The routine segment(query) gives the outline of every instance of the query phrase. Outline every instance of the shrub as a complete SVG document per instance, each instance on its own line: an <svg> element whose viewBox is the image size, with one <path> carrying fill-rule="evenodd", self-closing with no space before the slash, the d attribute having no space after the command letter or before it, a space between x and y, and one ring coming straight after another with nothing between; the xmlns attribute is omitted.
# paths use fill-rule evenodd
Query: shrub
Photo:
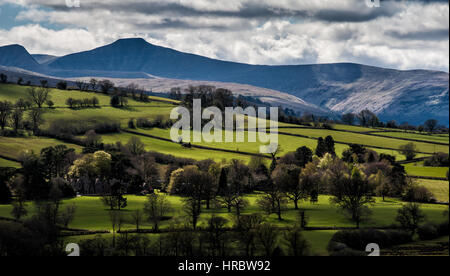
<svg viewBox="0 0 450 276"><path fill-rule="evenodd" d="M134 121L134 119L130 119L128 122L128 128L133 129L137 128L136 127Z"/></svg>
<svg viewBox="0 0 450 276"><path fill-rule="evenodd" d="M360 251L365 251L366 246L371 243L375 243L384 248L390 247L395 245L404 244L412 241L411 236L407 232L396 230L387 230L365 229L361 229L359 230L346 230L338 231L332 238L327 248L330 253L336 253L346 249L343 253L348 254L354 254L353 250Z"/></svg>
<svg viewBox="0 0 450 276"><path fill-rule="evenodd" d="M432 156L424 161L424 165L426 166L433 167L448 167L449 165L449 154L440 152L441 153L436 153Z"/></svg>
<svg viewBox="0 0 450 276"><path fill-rule="evenodd" d="M431 240L435 239L439 237L439 234L436 225L432 224L427 224L420 226L418 229L418 233L420 240Z"/></svg>
<svg viewBox="0 0 450 276"><path fill-rule="evenodd" d="M414 184L409 186L405 189L404 195L403 193L402 198L405 201L410 202L431 203L435 203L436 201L433 194L425 187Z"/></svg>

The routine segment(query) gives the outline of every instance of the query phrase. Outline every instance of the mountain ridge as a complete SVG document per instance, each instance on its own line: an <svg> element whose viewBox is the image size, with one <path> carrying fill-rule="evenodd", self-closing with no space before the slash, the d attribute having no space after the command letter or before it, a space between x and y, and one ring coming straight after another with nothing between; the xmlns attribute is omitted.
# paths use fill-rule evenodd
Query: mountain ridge
<svg viewBox="0 0 450 276"><path fill-rule="evenodd" d="M61 78L103 77L135 79L152 78L148 75L163 79L171 79L242 84L287 93L316 106L336 113L357 112L367 108L375 112L385 119L395 119L400 122L421 123L428 117L435 117L448 125L448 82L449 76L446 72L417 69L413 70L398 70L352 63L338 63L299 65L255 65L219 60L179 51L151 44L143 39L120 39L113 43L87 51L66 55L34 68L40 73Z"/></svg>

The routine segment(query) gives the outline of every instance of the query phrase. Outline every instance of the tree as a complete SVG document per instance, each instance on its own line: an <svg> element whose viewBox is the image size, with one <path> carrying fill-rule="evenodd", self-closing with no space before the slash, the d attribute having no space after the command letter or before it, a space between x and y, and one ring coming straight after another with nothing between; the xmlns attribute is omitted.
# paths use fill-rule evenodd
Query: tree
<svg viewBox="0 0 450 276"><path fill-rule="evenodd" d="M438 124L438 121L434 119L430 119L425 122L425 126L427 130L428 131L432 133L436 128Z"/></svg>
<svg viewBox="0 0 450 276"><path fill-rule="evenodd" d="M46 103L49 108L53 108L54 106L54 102L50 100L46 101Z"/></svg>
<svg viewBox="0 0 450 276"><path fill-rule="evenodd" d="M373 204L375 201L372 196L374 191L373 186L365 177L365 176L357 167L353 167L351 173L338 178L330 182L330 191L333 196L330 201L334 204L338 205L342 210L350 215L352 221L356 222L356 227L359 229L360 224L363 219L370 215L370 209L365 205L369 204Z"/></svg>
<svg viewBox="0 0 450 276"><path fill-rule="evenodd" d="M133 136L129 139L129 140L126 146L128 150L133 156L137 156L145 153L145 144L141 141L139 137Z"/></svg>
<svg viewBox="0 0 450 276"><path fill-rule="evenodd" d="M3 83L7 83L8 78L7 75L6 75L2 73L0 75L0 82Z"/></svg>
<svg viewBox="0 0 450 276"><path fill-rule="evenodd" d="M283 234L284 243L288 249L289 255L295 257L306 256L308 255L310 246L307 240L303 236L301 228L297 226L293 226L295 227L290 228L286 231Z"/></svg>
<svg viewBox="0 0 450 276"><path fill-rule="evenodd" d="M59 82L58 82L56 86L58 88L56 89L62 90L66 90L67 88L67 82L63 81Z"/></svg>
<svg viewBox="0 0 450 276"><path fill-rule="evenodd" d="M103 94L108 94L111 89L114 88L115 84L108 80L103 80L98 83L98 86L99 84L101 90Z"/></svg>
<svg viewBox="0 0 450 276"><path fill-rule="evenodd" d="M250 173L248 167L239 160L232 160L226 171L227 172L222 175L227 178L219 179L219 190L218 194L219 196L216 200L223 206L227 208L228 212L232 212L232 208L235 208L236 214L239 218L243 208L247 205L246 201L242 198L245 186L248 182L248 177Z"/></svg>
<svg viewBox="0 0 450 276"><path fill-rule="evenodd" d="M28 91L28 96L33 103L39 108L42 108L43 104L50 100L50 94L49 96L50 90L49 88L45 86L42 86L37 88L36 87L32 87L28 88L27 93Z"/></svg>
<svg viewBox="0 0 450 276"><path fill-rule="evenodd" d="M182 187L178 187L174 189L174 191L186 196L183 200L184 211L188 217L189 216L191 224L194 230L196 230L197 225L199 217L202 212L202 204L204 189L208 182L212 181L210 176L207 172L203 172L199 170L197 166L189 166L184 168L182 172L178 175L178 179L174 181L183 183Z"/></svg>
<svg viewBox="0 0 450 276"><path fill-rule="evenodd" d="M279 233L276 228L272 225L268 223L262 223L264 224L260 224L258 228L257 226L256 232L257 240L265 253L265 256L268 257L272 256L277 245L277 242Z"/></svg>
<svg viewBox="0 0 450 276"><path fill-rule="evenodd" d="M20 219L28 214L26 202L26 193L25 186L24 184L25 180L23 176L19 176L14 178L13 185L15 192L15 199L12 204L13 207L11 211L11 215L17 220L21 220Z"/></svg>
<svg viewBox="0 0 450 276"><path fill-rule="evenodd" d="M23 115L23 110L18 108L17 108L12 112L11 117L12 125L15 133L17 134L19 129L22 127Z"/></svg>
<svg viewBox="0 0 450 276"><path fill-rule="evenodd" d="M90 81L90 83L92 91L93 91L95 92L97 88L98 81L96 79L92 78Z"/></svg>
<svg viewBox="0 0 450 276"><path fill-rule="evenodd" d="M140 227L143 223L145 218L144 217L144 213L142 210L138 209L134 210L131 215L131 220L136 227L136 230L139 234L140 228Z"/></svg>
<svg viewBox="0 0 450 276"><path fill-rule="evenodd" d="M326 149L326 152L332 155L332 156L336 156L335 149L335 142L332 136L327 136L324 141Z"/></svg>
<svg viewBox="0 0 450 276"><path fill-rule="evenodd" d="M318 142L315 153L318 157L323 157L326 152L327 152L327 148L324 139L321 137L319 137Z"/></svg>
<svg viewBox="0 0 450 276"><path fill-rule="evenodd" d="M286 194L289 199L293 202L295 206L295 210L299 209L298 205L299 201L305 198L305 195L301 189L299 182L299 176L301 172L301 168L294 165L279 165L272 174L272 178L276 185L282 187L282 189Z"/></svg>
<svg viewBox="0 0 450 276"><path fill-rule="evenodd" d="M36 108L34 108L29 111L29 116L32 122L33 132L34 135L36 135L39 133L39 129L40 125L44 122L43 117L44 112L42 109Z"/></svg>
<svg viewBox="0 0 450 276"><path fill-rule="evenodd" d="M93 97L91 100L91 102L93 107L97 107L99 104L99 99L97 97Z"/></svg>
<svg viewBox="0 0 450 276"><path fill-rule="evenodd" d="M12 111L13 106L11 102L7 101L0 101L0 126L2 130L4 130L8 123L13 110Z"/></svg>
<svg viewBox="0 0 450 276"><path fill-rule="evenodd" d="M371 111L366 109L360 112L357 117L360 122L361 126L365 126L366 127L371 126L373 127L378 126L379 122L379 120L377 116L372 112Z"/></svg>
<svg viewBox="0 0 450 276"><path fill-rule="evenodd" d="M256 235L256 231L259 226L264 222L262 215L258 214L253 214L249 215L243 215L237 220L235 225L236 233L236 238L245 250L245 256L249 257L254 255L256 248L255 249Z"/></svg>
<svg viewBox="0 0 450 276"><path fill-rule="evenodd" d="M116 209L120 211L121 209L126 208L128 203L126 197L124 197L125 193L126 193L126 189L123 184L119 181L114 181L114 182L111 186L111 190L109 193L105 193L102 197L101 199L104 205L110 208L110 210L114 210Z"/></svg>
<svg viewBox="0 0 450 276"><path fill-rule="evenodd" d="M171 206L166 196L154 193L148 196L144 206L144 212L146 215L149 222L153 224L153 229L157 233L159 224L170 210L171 210Z"/></svg>
<svg viewBox="0 0 450 276"><path fill-rule="evenodd" d="M383 201L385 201L385 197L389 195L391 190L389 180L380 169L377 174L370 177L370 181L375 185L376 189L376 193L377 195L382 197Z"/></svg>
<svg viewBox="0 0 450 276"><path fill-rule="evenodd" d="M356 119L356 115L352 113L348 113L343 115L342 116L341 118L344 123L348 125L354 125L354 123Z"/></svg>
<svg viewBox="0 0 450 276"><path fill-rule="evenodd" d="M155 158L149 153L137 156L131 158L131 168L128 169L128 173L136 176L140 177L145 185L151 188L153 184L157 182L159 175L158 166L155 160Z"/></svg>
<svg viewBox="0 0 450 276"><path fill-rule="evenodd" d="M70 106L68 107L70 108L74 108L76 104L76 103L75 99L74 99L70 97L66 100L66 105Z"/></svg>
<svg viewBox="0 0 450 276"><path fill-rule="evenodd" d="M264 195L260 197L257 201L257 203L261 209L265 211L268 214L276 213L280 222L282 219L282 212L286 210L287 200L287 196L279 182L270 181L270 182L264 191Z"/></svg>
<svg viewBox="0 0 450 276"><path fill-rule="evenodd" d="M9 179L12 175L12 172L4 168L0 168L0 204L8 204L12 201L12 196L10 188L8 184Z"/></svg>
<svg viewBox="0 0 450 276"><path fill-rule="evenodd" d="M111 97L110 104L113 107L120 107L121 105L121 101L119 96L117 95L115 95Z"/></svg>
<svg viewBox="0 0 450 276"><path fill-rule="evenodd" d="M116 242L115 236L117 231L116 229L121 227L119 227L122 220L121 216L123 215L118 211L116 210L112 210L110 211L109 212L109 218L111 223L112 229L113 239L113 243L112 245L114 249Z"/></svg>
<svg viewBox="0 0 450 276"><path fill-rule="evenodd" d="M208 220L207 225L207 240L209 244L210 253L213 257L218 256L226 256L227 238L227 232L225 227L228 222L228 220L222 217L218 216L212 215L210 219Z"/></svg>
<svg viewBox="0 0 450 276"><path fill-rule="evenodd" d="M406 157L407 161L409 161L413 160L416 156L417 152L417 148L415 144L411 142L405 145L400 146L399 150L399 154L400 153Z"/></svg>
<svg viewBox="0 0 450 276"><path fill-rule="evenodd" d="M303 168L310 162L312 162L313 153L312 152L308 147L304 146L299 148L298 148L295 153L296 165L301 166L299 167Z"/></svg>
<svg viewBox="0 0 450 276"><path fill-rule="evenodd" d="M406 230L413 236L416 232L420 224L425 220L425 216L418 203L408 203L398 210L398 215L397 213L396 221L400 223L402 227Z"/></svg>

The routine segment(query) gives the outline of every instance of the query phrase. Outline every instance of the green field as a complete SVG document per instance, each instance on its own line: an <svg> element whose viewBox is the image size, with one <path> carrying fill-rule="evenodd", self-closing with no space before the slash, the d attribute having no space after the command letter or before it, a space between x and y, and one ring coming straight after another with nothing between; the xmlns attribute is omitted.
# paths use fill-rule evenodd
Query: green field
<svg viewBox="0 0 450 276"><path fill-rule="evenodd" d="M70 227L74 228L94 230L111 230L111 225L108 216L108 209L103 206L99 198L93 197L83 197L75 199L65 200L64 204L75 203L77 207L77 211L75 219ZM308 217L310 227L352 227L354 226L344 215L337 211L336 206L330 205L328 196L321 196L318 204L303 203L299 206L305 210ZM395 220L396 212L403 204L397 200L389 199L385 202L377 198L377 203L372 207L373 215L370 221L363 224L362 227L383 227L390 226ZM336 230L325 230L321 231L305 231L304 234L310 243L312 247L313 254L322 255L327 255L326 246ZM422 207L428 221L441 222L445 220L442 212L448 207L440 205L433 205L423 204ZM284 220L280 222L274 215L267 217L267 221L281 227L292 226L298 215L291 204L288 211L283 214ZM133 196L128 196L128 207L121 212L126 216L130 216L132 211L143 208L145 197ZM182 208L182 202L180 197L170 196L169 199L175 211L170 215L177 218L183 217ZM230 215L224 209L212 210L205 210L201 217L200 226L205 225L205 221L210 215L214 214L225 217L231 221ZM250 202L250 206L246 209L245 214L255 213L260 211L256 205L256 200L259 194L253 194L246 197ZM0 216L5 217L10 217L11 206L4 205L0 205ZM134 229L133 224L125 224L121 229ZM162 230L172 222L168 221L161 224ZM145 223L142 227L150 229L152 225ZM28 207L31 211L34 208L31 202ZM79 239L79 237L70 237L71 241ZM232 226L230 222L228 226ZM81 237L84 239L89 237Z"/></svg>
<svg viewBox="0 0 450 276"><path fill-rule="evenodd" d="M15 168L19 168L22 166L19 163L7 160L6 159L0 158L0 167L8 167Z"/></svg>
<svg viewBox="0 0 450 276"><path fill-rule="evenodd" d="M449 169L448 167L427 167L423 166L419 163L411 163L413 164L408 164L404 165L407 173L408 175L415 176L435 177L446 178L446 174Z"/></svg>
<svg viewBox="0 0 450 276"><path fill-rule="evenodd" d="M70 148L73 148L79 152L82 152L82 147L72 144L65 143L55 139L47 138L28 137L24 138L18 138L0 137L0 154L7 157L17 159L22 152L33 151L38 154L43 148L59 145L65 145Z"/></svg>
<svg viewBox="0 0 450 276"><path fill-rule="evenodd" d="M82 197L77 199L66 200L65 203L75 203L77 206L77 214L73 222L69 227L76 228L94 230L109 230L111 227L108 216L108 209L101 202L99 198L93 197ZM329 202L330 196L321 196L318 204L312 204L308 202L304 202L299 206L305 210L309 220L308 226L313 227L353 227L354 225ZM402 206L402 202L392 199L387 199L384 203L381 199L377 199L377 203L372 207L373 215L371 221L363 223L362 226L371 227L383 227L390 226L395 220L397 210ZM442 205L423 204L422 207L424 212L429 220L437 222L444 221L443 212L447 207ZM275 215L267 216L267 221L279 226L287 226L291 225L296 221L298 214L294 209L293 206L289 206L289 210L285 212L283 221L279 221ZM127 196L128 200L128 207L122 212L126 215L130 215L133 210L142 208L146 197L132 196ZM178 217L182 217L182 204L181 197L171 196L168 198L171 203L174 211L171 216ZM247 195L250 205L244 213L250 214L257 212L261 212L256 203L259 194ZM204 210L200 224L201 226L211 213L230 218L225 209L217 210ZM11 206L3 205L0 208L0 216L5 217L10 217ZM123 229L133 229L134 225L126 224ZM163 228L167 226L170 222L164 222ZM143 227L151 227L148 223ZM31 203L29 208L33 209Z"/></svg>
<svg viewBox="0 0 450 276"><path fill-rule="evenodd" d="M377 134L385 136L410 139L425 141L443 143L449 144L449 137L447 136L433 135L419 134L415 133L397 132L384 132L380 133L377 133Z"/></svg>
<svg viewBox="0 0 450 276"><path fill-rule="evenodd" d="M279 132L288 132L294 134L302 135L315 138L324 137L330 135L334 138L336 142L350 143L361 144L369 146L380 147L395 149L399 149L403 145L409 143L409 141L404 141L400 140L374 136L354 133L350 133L330 130L316 129L291 129L289 130L283 129ZM413 142L417 147L417 151L431 154L437 152L444 152L448 154L449 150L448 146L428 144L429 143Z"/></svg>
<svg viewBox="0 0 450 276"><path fill-rule="evenodd" d="M438 201L445 202L449 202L449 182L447 181L433 180L422 179L418 179L417 182L421 185L425 186L430 192L432 192L435 197Z"/></svg>

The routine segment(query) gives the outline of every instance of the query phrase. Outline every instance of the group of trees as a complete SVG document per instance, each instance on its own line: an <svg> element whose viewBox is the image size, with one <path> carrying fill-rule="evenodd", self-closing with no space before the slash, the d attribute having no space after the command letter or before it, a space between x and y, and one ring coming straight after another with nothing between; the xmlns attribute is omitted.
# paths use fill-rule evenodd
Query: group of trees
<svg viewBox="0 0 450 276"><path fill-rule="evenodd" d="M391 120L385 123L378 118L376 114L366 109L357 114L351 113L347 113L341 116L341 122L348 125L354 125L358 121L361 126L368 127L382 127L394 129L399 129L407 131L414 131L434 133L434 132L439 131L448 132L448 128L444 126L440 126L437 120L433 119L427 120L424 124L417 126L412 125L407 122L401 123L403 124L398 124L395 120Z"/></svg>
<svg viewBox="0 0 450 276"><path fill-rule="evenodd" d="M88 98L82 99L76 99L69 97L66 101L66 105L70 107L68 108L81 108L98 107L99 103L99 101L97 97Z"/></svg>
<svg viewBox="0 0 450 276"><path fill-rule="evenodd" d="M46 81L42 81L40 87L30 87L27 92L28 94L28 99L20 99L15 103L8 101L0 101L0 126L4 135L5 133L5 128L9 126L9 127L13 128L14 133L17 135L19 130L23 128L28 130L32 130L34 134L38 134L40 125L44 122L43 117L44 111L42 107L46 104L50 107L53 107L53 103L50 99L50 89L49 89ZM27 120L23 117L27 112Z"/></svg>

